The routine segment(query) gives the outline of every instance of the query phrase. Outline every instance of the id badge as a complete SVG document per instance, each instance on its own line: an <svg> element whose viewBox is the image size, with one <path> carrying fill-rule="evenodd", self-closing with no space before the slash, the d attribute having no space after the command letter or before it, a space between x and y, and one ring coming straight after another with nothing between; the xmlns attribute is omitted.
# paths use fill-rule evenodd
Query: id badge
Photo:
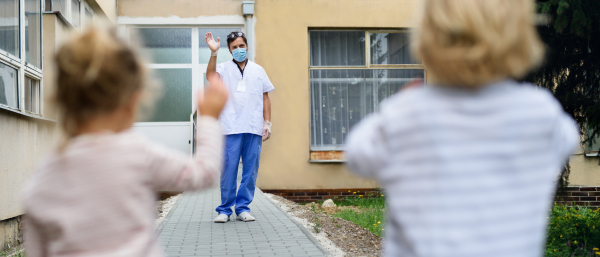
<svg viewBox="0 0 600 257"><path fill-rule="evenodd" d="M238 80L237 91L240 92L246 92L246 84L244 80L240 80L239 82Z"/></svg>

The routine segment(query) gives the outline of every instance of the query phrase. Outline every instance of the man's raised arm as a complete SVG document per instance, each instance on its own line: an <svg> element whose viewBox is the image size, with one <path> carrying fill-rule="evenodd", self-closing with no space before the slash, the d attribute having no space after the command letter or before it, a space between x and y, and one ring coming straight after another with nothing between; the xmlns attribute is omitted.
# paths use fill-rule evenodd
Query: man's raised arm
<svg viewBox="0 0 600 257"><path fill-rule="evenodd" d="M216 71L217 57L218 51L220 47L220 38L219 38L215 41L213 37L211 32L207 32L205 36L207 44L209 47L211 51L211 55L207 68L206 74L207 78L211 76L211 74L216 74L218 77L219 75Z"/></svg>

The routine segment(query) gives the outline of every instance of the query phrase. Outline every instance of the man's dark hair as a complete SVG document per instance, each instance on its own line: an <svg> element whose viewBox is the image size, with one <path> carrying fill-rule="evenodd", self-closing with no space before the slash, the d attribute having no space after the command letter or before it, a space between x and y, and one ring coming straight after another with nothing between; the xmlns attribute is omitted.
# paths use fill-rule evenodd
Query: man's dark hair
<svg viewBox="0 0 600 257"><path fill-rule="evenodd" d="M231 32L227 37L227 41L228 49L230 48L230 43L231 43L236 39L239 37L242 37L246 45L248 45L247 40L244 33L239 31L233 31L235 32Z"/></svg>

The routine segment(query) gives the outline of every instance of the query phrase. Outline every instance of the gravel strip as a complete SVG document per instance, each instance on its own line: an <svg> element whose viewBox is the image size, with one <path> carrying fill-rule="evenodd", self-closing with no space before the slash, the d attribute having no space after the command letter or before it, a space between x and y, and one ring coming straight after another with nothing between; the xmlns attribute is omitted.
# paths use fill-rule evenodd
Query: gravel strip
<svg viewBox="0 0 600 257"><path fill-rule="evenodd" d="M172 196L164 200L156 202L157 212L157 217L155 221L155 229L158 228L173 206L177 201L181 195L182 194L177 194L179 195Z"/></svg>
<svg viewBox="0 0 600 257"><path fill-rule="evenodd" d="M311 234L334 256L379 256L382 254L381 249L383 241L381 237L376 236L366 229L354 223L338 218L334 218L328 215L340 210L353 207L345 207L323 208L319 205L315 203L305 205L301 205L276 195L265 193L265 195L280 205L280 207L306 227ZM316 223L318 225L315 230Z"/></svg>

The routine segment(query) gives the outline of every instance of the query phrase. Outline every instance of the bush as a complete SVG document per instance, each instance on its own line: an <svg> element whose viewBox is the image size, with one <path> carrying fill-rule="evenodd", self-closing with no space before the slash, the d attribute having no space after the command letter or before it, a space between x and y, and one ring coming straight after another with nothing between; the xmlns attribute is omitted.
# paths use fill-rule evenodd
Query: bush
<svg viewBox="0 0 600 257"><path fill-rule="evenodd" d="M546 257L571 256L600 256L600 250L597 249L600 247L600 212L586 207L570 207L555 204L551 210L546 249Z"/></svg>

